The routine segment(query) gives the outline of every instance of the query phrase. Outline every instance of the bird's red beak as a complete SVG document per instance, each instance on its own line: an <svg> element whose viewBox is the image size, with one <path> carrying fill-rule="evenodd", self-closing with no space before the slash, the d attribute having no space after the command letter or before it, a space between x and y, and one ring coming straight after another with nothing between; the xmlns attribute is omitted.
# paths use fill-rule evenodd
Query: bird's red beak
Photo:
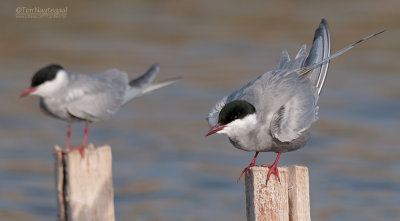
<svg viewBox="0 0 400 221"><path fill-rule="evenodd" d="M24 90L19 96L19 98L21 98L26 96L37 90L37 88L35 87L31 88L29 88Z"/></svg>
<svg viewBox="0 0 400 221"><path fill-rule="evenodd" d="M210 131L204 136L208 136L218 132L219 131L225 128L227 126L225 125L218 124L216 125L210 129Z"/></svg>

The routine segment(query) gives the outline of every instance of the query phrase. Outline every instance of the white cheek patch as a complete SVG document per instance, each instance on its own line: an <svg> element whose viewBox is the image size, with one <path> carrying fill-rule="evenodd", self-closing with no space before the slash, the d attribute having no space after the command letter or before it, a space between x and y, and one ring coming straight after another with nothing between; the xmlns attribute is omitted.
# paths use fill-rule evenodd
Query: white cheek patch
<svg viewBox="0 0 400 221"><path fill-rule="evenodd" d="M67 77L67 73L63 70L61 70L57 72L56 76L53 80L45 82L37 87L37 90L32 93L32 95L36 95L45 97L51 95L58 90L65 84L66 84L68 80Z"/></svg>
<svg viewBox="0 0 400 221"><path fill-rule="evenodd" d="M254 128L257 123L257 119L256 114L252 114L240 119L235 120L228 124L226 126L223 130L218 131L217 133L225 134L229 136L229 135L245 133L250 130L254 129Z"/></svg>

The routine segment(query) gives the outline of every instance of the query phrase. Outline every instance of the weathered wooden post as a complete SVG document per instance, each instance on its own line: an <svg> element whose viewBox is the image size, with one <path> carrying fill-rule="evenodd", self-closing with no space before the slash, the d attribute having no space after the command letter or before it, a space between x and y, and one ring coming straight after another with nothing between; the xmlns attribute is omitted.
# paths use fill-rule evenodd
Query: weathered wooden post
<svg viewBox="0 0 400 221"><path fill-rule="evenodd" d="M281 182L279 183L274 175L272 175L266 186L266 182L267 174L269 169L264 167L252 167L250 170L250 176L245 178L246 188L246 205L247 221L310 221L309 189L308 170L306 167L296 166L291 166L289 167L282 167L278 168Z"/></svg>
<svg viewBox="0 0 400 221"><path fill-rule="evenodd" d="M112 161L111 148L106 146L95 148L91 143L85 151L85 157L81 156L79 151L68 152L63 157L61 153L55 154L55 175L58 200L58 221L115 221L114 210L112 178ZM56 145L55 150L62 150Z"/></svg>

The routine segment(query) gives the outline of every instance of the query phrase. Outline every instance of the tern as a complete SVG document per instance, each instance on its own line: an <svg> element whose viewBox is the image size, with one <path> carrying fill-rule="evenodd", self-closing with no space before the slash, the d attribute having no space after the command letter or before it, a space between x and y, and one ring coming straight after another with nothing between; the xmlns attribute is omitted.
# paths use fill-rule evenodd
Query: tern
<svg viewBox="0 0 400 221"><path fill-rule="evenodd" d="M40 97L39 104L44 113L52 117L66 121L68 124L66 149L70 151L71 127L71 123L76 122L86 122L84 138L82 146L74 148L72 150L79 150L83 158L89 131L89 123L102 121L108 119L113 115L124 105L136 97L168 85L175 82L178 78L167 80L159 83L151 84L159 71L159 65L155 64L150 68L141 76L132 80L128 80L128 76L125 72L114 69L107 70L103 73L90 75L68 72L61 66L57 64L52 64L42 68L35 73L32 78L30 87L22 92L19 97L24 97L28 95L36 95Z"/></svg>
<svg viewBox="0 0 400 221"><path fill-rule="evenodd" d="M242 172L237 180L238 182L244 173L249 177L249 169L254 166L259 152L273 152L278 153L275 162L271 165L260 165L269 168L267 176L267 183L272 173L280 180L277 165L281 153L293 151L305 146L310 136L309 129L312 123L318 119L318 108L317 103L327 75L330 60L346 52L358 44L384 32L384 30L368 36L346 47L330 56L331 44L329 26L323 18L315 32L313 43L309 53L306 52L306 45L302 46L295 58L291 60L287 51L283 52L277 69L261 74L243 87L224 97L212 107L206 119L211 129L205 136L217 133L226 135L233 146L241 150L255 152L253 159L249 165Z"/></svg>

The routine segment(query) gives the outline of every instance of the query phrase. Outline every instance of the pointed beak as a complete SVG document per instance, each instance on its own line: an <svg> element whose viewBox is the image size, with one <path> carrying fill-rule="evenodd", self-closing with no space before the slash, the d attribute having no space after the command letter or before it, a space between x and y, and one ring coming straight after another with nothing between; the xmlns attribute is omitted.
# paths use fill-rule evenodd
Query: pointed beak
<svg viewBox="0 0 400 221"><path fill-rule="evenodd" d="M218 132L219 131L220 131L226 127L225 125L218 124L216 125L210 129L210 131L204 136L208 136Z"/></svg>
<svg viewBox="0 0 400 221"><path fill-rule="evenodd" d="M24 90L19 96L19 98L21 98L31 94L32 92L36 91L37 88L33 87L35 88L29 88Z"/></svg>

